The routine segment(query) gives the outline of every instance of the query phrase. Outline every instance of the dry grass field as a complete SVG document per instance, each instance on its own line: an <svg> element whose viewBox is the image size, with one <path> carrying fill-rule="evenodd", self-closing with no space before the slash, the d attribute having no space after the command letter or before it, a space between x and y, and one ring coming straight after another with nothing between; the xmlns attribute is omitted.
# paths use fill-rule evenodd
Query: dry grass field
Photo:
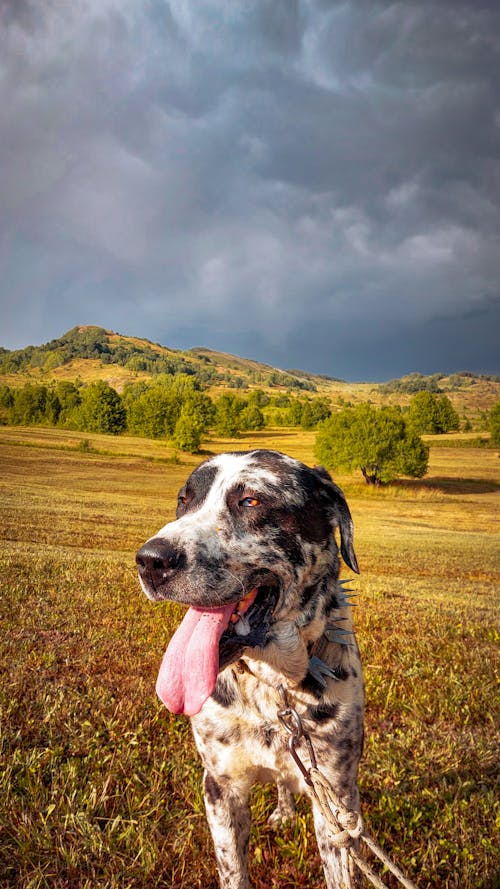
<svg viewBox="0 0 500 889"><path fill-rule="evenodd" d="M215 868L200 792L200 770L186 719L169 715L154 696L154 685L159 661L183 609L166 603L154 606L141 594L134 569L134 550L173 515L176 491L200 457L178 458L163 443L122 437L88 436L51 429L0 428L0 565L1 585L0 886L33 889L134 889L175 886L184 889L217 889ZM495 680L498 636L495 603L500 567L494 521L500 480L500 462L494 450L433 447L427 478L371 491L356 477L339 477L354 513L356 549L362 572L353 585L359 593L356 622L365 667L367 692L366 747L360 776L364 815L369 830L419 886L453 889L494 889L500 872L495 817L498 740L498 701ZM276 836L265 824L273 804L273 789L263 788L253 793L254 819L250 855L255 889L320 889L323 884L308 808L301 802L297 822ZM231 441L211 440L210 451L261 446L278 448L312 464L313 433L268 430Z"/></svg>

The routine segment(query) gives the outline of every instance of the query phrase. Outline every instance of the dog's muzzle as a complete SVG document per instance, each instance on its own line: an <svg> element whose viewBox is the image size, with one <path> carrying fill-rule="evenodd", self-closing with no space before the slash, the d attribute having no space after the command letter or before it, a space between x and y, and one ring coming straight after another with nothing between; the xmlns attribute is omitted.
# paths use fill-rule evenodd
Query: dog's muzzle
<svg viewBox="0 0 500 889"><path fill-rule="evenodd" d="M145 591L155 597L163 597L159 591L164 585L173 579L177 572L186 566L186 554L163 538L155 537L146 542L136 554L136 562L140 578Z"/></svg>

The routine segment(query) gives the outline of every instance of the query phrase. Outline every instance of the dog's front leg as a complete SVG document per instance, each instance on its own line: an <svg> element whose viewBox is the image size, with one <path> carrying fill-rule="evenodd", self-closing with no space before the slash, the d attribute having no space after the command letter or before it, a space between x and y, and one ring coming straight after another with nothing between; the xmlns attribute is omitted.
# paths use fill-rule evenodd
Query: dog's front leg
<svg viewBox="0 0 500 889"><path fill-rule="evenodd" d="M230 787L224 782L219 782L205 769L204 780L204 794L207 817L215 849L221 889L248 889L248 847L250 828L249 788L241 788L234 784Z"/></svg>
<svg viewBox="0 0 500 889"><path fill-rule="evenodd" d="M323 867L327 889L357 889L361 885L359 879L359 872L346 848L339 848L333 845L330 839L332 829L327 824L319 809L313 804L313 813L316 837Z"/></svg>

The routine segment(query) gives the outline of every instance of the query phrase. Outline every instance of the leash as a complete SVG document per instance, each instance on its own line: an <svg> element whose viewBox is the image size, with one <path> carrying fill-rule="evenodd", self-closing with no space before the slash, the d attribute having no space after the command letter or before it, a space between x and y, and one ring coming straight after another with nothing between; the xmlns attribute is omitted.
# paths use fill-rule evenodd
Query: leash
<svg viewBox="0 0 500 889"><path fill-rule="evenodd" d="M377 889L389 889L358 852L356 848L356 841L361 839L406 889L418 889L388 857L383 850L366 832L361 814L346 807L338 797L329 781L318 768L317 762L310 734L305 730L301 718L295 709L290 705L285 688L280 685L279 690L285 706L277 712L278 719L289 736L288 745L289 752L311 790L315 800L329 827L333 833L330 838L333 844L339 848L345 848L359 869ZM307 767L300 757L296 749L303 741L306 745L311 765Z"/></svg>

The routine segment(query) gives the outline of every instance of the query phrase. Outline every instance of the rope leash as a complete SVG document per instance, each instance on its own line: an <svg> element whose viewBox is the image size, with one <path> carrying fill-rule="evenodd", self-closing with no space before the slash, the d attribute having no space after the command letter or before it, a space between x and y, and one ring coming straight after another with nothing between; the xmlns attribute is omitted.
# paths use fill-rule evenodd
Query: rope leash
<svg viewBox="0 0 500 889"><path fill-rule="evenodd" d="M418 889L388 857L383 850L366 832L361 814L346 807L338 797L329 781L318 768L315 754L310 735L304 728L301 718L295 709L290 706L284 686L279 689L285 705L276 715L289 736L288 748L291 755L309 787L320 810L332 832L331 841L337 848L345 848L359 869L377 889L389 889L386 885L356 850L356 840L361 839L406 889ZM303 740L306 744L311 765L307 767L299 756L296 748Z"/></svg>

